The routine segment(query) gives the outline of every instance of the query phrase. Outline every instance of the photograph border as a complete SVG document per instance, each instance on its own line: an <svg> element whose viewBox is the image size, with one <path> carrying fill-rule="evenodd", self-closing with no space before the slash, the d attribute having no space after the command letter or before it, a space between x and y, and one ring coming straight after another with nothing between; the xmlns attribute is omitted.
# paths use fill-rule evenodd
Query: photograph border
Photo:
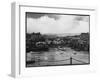
<svg viewBox="0 0 100 80"><path fill-rule="evenodd" d="M33 13L37 14L35 13L39 14L37 13L44 14L48 14L61 15L69 15L82 16L88 16L89 18L89 24L88 22L89 26L89 53L88 60L89 62L88 63L78 64L67 64L55 65L51 65L39 66L36 67L45 67L59 66L68 66L81 65L89 65L90 63L90 15L84 14L69 14L65 13L67 14L63 13L50 13L46 12L48 13L40 12L25 12L25 52L26 52L26 38L27 28L27 14L29 13ZM27 67L26 60L27 62L26 58L27 59L27 53L26 53L25 54L26 57L25 58L25 67L28 68L34 67L36 66L29 66ZM22 7L34 7L32 6L25 6L25 5ZM65 8L64 7L64 9L65 9Z"/></svg>

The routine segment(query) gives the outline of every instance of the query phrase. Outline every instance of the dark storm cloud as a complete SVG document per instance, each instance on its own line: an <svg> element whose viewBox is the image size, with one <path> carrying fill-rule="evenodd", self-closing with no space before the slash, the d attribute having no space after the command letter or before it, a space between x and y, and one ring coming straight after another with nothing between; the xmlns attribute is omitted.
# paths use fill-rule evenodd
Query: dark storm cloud
<svg viewBox="0 0 100 80"><path fill-rule="evenodd" d="M41 17L45 15L45 13L27 13L27 18L35 18L36 19Z"/></svg>
<svg viewBox="0 0 100 80"><path fill-rule="evenodd" d="M89 20L89 16L77 16L77 18L76 16L74 20L79 21L84 21L88 22Z"/></svg>
<svg viewBox="0 0 100 80"><path fill-rule="evenodd" d="M83 17L76 17L75 19L78 21L82 21L83 19Z"/></svg>
<svg viewBox="0 0 100 80"><path fill-rule="evenodd" d="M56 15L50 15L49 13L48 17L50 18L54 18L56 20L60 18L60 16Z"/></svg>
<svg viewBox="0 0 100 80"><path fill-rule="evenodd" d="M34 13L28 12L30 13L26 13L27 17L27 18L31 18L36 19L40 18L44 16L49 16L47 17L52 18L56 20L60 18L60 17L61 16L50 13Z"/></svg>

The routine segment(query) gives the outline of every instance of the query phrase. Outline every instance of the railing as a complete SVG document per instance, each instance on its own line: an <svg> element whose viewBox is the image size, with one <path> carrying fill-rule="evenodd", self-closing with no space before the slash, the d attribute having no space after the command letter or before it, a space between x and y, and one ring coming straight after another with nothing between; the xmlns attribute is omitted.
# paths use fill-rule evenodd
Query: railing
<svg viewBox="0 0 100 80"><path fill-rule="evenodd" d="M57 62L68 61L69 60L70 61L69 64L72 65L73 64L73 60L78 61L76 62L80 62L84 64L87 64L87 62L82 61L74 58L72 57L68 58L70 59L58 60L42 60L38 59L34 62Z"/></svg>

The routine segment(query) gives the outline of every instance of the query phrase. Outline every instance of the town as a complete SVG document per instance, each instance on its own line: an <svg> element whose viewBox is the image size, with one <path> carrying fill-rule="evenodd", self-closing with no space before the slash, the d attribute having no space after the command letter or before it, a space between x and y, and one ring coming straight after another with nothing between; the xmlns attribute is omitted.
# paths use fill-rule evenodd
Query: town
<svg viewBox="0 0 100 80"><path fill-rule="evenodd" d="M40 33L34 33L34 32L30 34L28 32L26 35L26 52L35 51L47 51L51 48L57 48L63 50L64 50L64 47L70 47L70 48L75 50L78 51L88 51L89 53L89 33L82 33L78 35L70 36L64 36L50 35L45 35L47 34L44 35Z"/></svg>

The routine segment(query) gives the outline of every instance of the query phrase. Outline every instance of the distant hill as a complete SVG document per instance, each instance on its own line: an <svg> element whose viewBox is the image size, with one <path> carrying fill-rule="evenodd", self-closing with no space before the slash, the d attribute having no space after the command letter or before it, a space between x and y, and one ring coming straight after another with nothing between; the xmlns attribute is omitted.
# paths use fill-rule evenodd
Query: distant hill
<svg viewBox="0 0 100 80"><path fill-rule="evenodd" d="M41 35L52 37L60 37L71 36L80 35L82 33L67 33L57 34L53 34L49 33L47 34L43 34Z"/></svg>

